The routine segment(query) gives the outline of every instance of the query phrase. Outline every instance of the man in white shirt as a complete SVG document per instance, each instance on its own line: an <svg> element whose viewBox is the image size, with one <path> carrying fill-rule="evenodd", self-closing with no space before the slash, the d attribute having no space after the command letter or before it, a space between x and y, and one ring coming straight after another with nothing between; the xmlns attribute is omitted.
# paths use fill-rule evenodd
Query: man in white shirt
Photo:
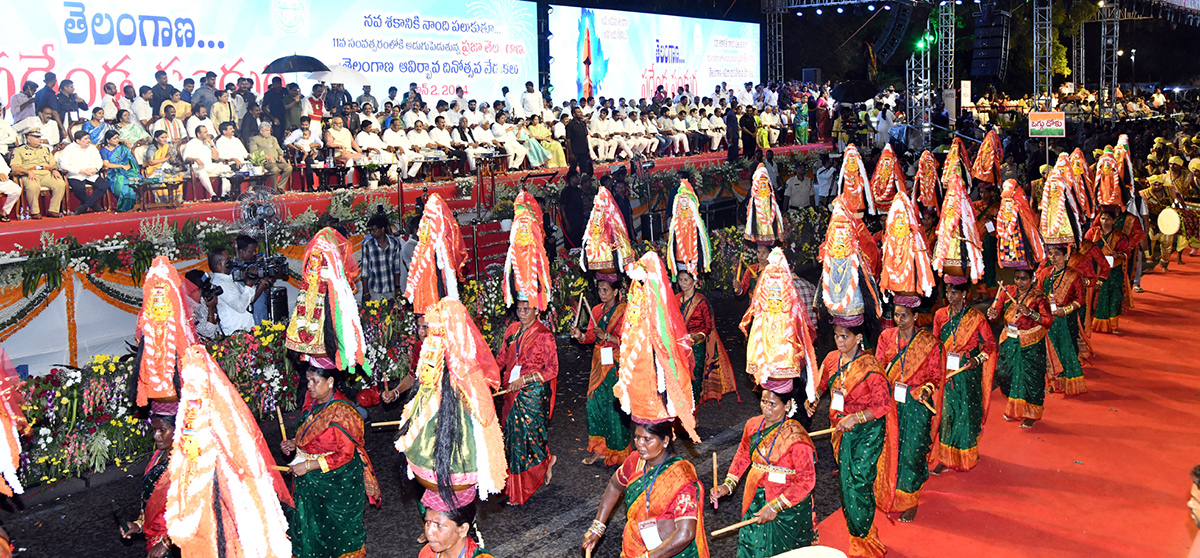
<svg viewBox="0 0 1200 558"><path fill-rule="evenodd" d="M115 120L118 111L124 108L122 104L124 97L119 93L116 85L111 82L106 82L103 87L104 96L103 97L102 106L105 115L109 117L109 120Z"/></svg>
<svg viewBox="0 0 1200 558"><path fill-rule="evenodd" d="M131 110L134 119L138 120L145 129L150 125L150 121L153 117L154 111L150 102L153 98L153 94L151 88L146 86L142 86L139 90L139 96L131 105Z"/></svg>
<svg viewBox="0 0 1200 558"><path fill-rule="evenodd" d="M424 158L419 149L414 147L408 138L399 119L392 119L389 129L384 132L382 138L387 150L394 156L399 168L394 167L388 171L394 180L397 171L402 180L416 177Z"/></svg>
<svg viewBox="0 0 1200 558"><path fill-rule="evenodd" d="M555 140L565 144L566 134L566 124L570 119L570 115L564 114L555 120L552 129L552 135Z"/></svg>
<svg viewBox="0 0 1200 558"><path fill-rule="evenodd" d="M417 121L413 130L408 132L408 139L413 146L425 153L427 158L439 156L437 144L433 141L429 134L424 121Z"/></svg>
<svg viewBox="0 0 1200 558"><path fill-rule="evenodd" d="M463 111L461 116L467 119L468 125L472 127L477 127L482 121L483 115L477 108L477 103L475 100L471 100L466 103L467 110Z"/></svg>
<svg viewBox="0 0 1200 558"><path fill-rule="evenodd" d="M644 111L641 116L641 122L646 129L648 137L654 140L654 146L651 152L653 156L660 157L664 156L670 148L672 143L670 136L662 132L658 124L651 111Z"/></svg>
<svg viewBox="0 0 1200 558"><path fill-rule="evenodd" d="M222 333L228 335L238 331L248 331L256 325L251 305L270 285L270 278L261 278L253 288L235 280L230 276L228 248L219 247L208 251L208 263L212 276L213 285L222 289L222 293L217 298L217 312Z"/></svg>
<svg viewBox="0 0 1200 558"><path fill-rule="evenodd" d="M53 118L53 110L50 106L45 106L38 110L36 116L25 118L16 124L15 129L18 134L26 134L34 130L39 130L44 144L52 147L61 143L60 126Z"/></svg>
<svg viewBox="0 0 1200 558"><path fill-rule="evenodd" d="M601 108L597 114L597 118L593 119L589 126L589 146L593 153L593 159L600 162L612 160L617 146L615 141L611 137L611 122L608 118L608 108Z"/></svg>
<svg viewBox="0 0 1200 558"><path fill-rule="evenodd" d="M413 102L408 111L403 113L403 118L404 126L407 131L411 131L416 128L416 123L419 121L425 122L425 116L420 110L418 102Z"/></svg>
<svg viewBox="0 0 1200 558"><path fill-rule="evenodd" d="M300 126L288 134L284 141L284 148L293 145L298 145L302 152L309 149L320 148L323 144L320 138L311 135L307 140L303 139L303 129L310 129L310 120L308 116L302 116L300 120ZM300 146L301 140L304 140L304 145Z"/></svg>
<svg viewBox="0 0 1200 558"><path fill-rule="evenodd" d="M382 157L381 161L385 163L391 163L392 159L391 154L386 151L387 146L375 131L374 119L361 121L360 132L355 136L355 140L362 152L370 157L372 153L377 154Z"/></svg>
<svg viewBox="0 0 1200 558"><path fill-rule="evenodd" d="M229 166L215 161L219 156L207 127L199 124L192 132L194 136L184 147L182 155L185 164L190 166L194 176L205 189L207 195L214 198L230 190L230 185L227 178L221 177L221 188L220 193L214 191L211 182L211 177L216 177L232 172Z"/></svg>
<svg viewBox="0 0 1200 558"><path fill-rule="evenodd" d="M520 95L512 91L506 86L502 88L502 96L506 110L512 118L525 118L525 112L521 102Z"/></svg>
<svg viewBox="0 0 1200 558"><path fill-rule="evenodd" d="M215 129L211 120L208 116L208 109L202 105L193 107L193 115L187 119L185 130L188 137L195 138L195 131L198 126L202 126L211 131Z"/></svg>
<svg viewBox="0 0 1200 558"><path fill-rule="evenodd" d="M697 119L698 127L701 133L705 135L708 139L710 151L716 152L723 137L723 132L715 130L711 119L705 109L700 109Z"/></svg>
<svg viewBox="0 0 1200 558"><path fill-rule="evenodd" d="M755 98L753 90L753 84L750 82L746 82L743 89L736 92L735 97L739 105L744 106L750 106L754 104Z"/></svg>
<svg viewBox="0 0 1200 558"><path fill-rule="evenodd" d="M469 171L474 172L476 168L476 160L478 156L488 151L488 149L482 148L478 143L475 137L475 133L468 123L466 117L459 118L458 125L449 130L452 149L463 151L467 156Z"/></svg>
<svg viewBox="0 0 1200 558"><path fill-rule="evenodd" d="M780 134L779 123L779 119L775 112L775 108L767 104L761 116L761 125L767 129L768 139L769 145L774 146L778 145L778 139Z"/></svg>
<svg viewBox="0 0 1200 558"><path fill-rule="evenodd" d="M640 121L636 111L630 111L628 118L623 119L624 126L624 130L627 135L626 142L633 155L637 154L645 156L651 149L651 142L646 136L645 127Z"/></svg>
<svg viewBox="0 0 1200 558"><path fill-rule="evenodd" d="M833 194L833 186L839 171L830 158L826 156L822 161L823 166L816 171L816 202L818 207L826 207L832 200Z"/></svg>
<svg viewBox="0 0 1200 558"><path fill-rule="evenodd" d="M10 167L5 161L3 157L0 157L0 195L4 196L2 211L0 214L0 222L7 222L11 219L8 216L19 201L23 190L16 182L12 180L12 173Z"/></svg>
<svg viewBox="0 0 1200 558"><path fill-rule="evenodd" d="M633 156L630 142L633 141L627 131L624 116L620 111L614 110L612 113L612 119L609 124L610 139L614 144L614 148L613 153L614 159L626 159Z"/></svg>
<svg viewBox="0 0 1200 558"><path fill-rule="evenodd" d="M216 140L215 145L218 153L219 161L227 165L232 169L238 169L245 165L248 153L243 143L235 134L236 129L231 122L226 122L221 125L221 136Z"/></svg>
<svg viewBox="0 0 1200 558"><path fill-rule="evenodd" d="M163 117L154 122L149 132L152 136L159 130L166 131L171 142L175 144L188 137L183 122L176 117L176 108L172 105L164 103L162 110Z"/></svg>
<svg viewBox="0 0 1200 558"><path fill-rule="evenodd" d="M813 204L814 188L813 179L809 175L803 163L799 163L794 166L795 174L787 180L784 193L788 203L788 210L799 210L808 207Z"/></svg>
<svg viewBox="0 0 1200 558"><path fill-rule="evenodd" d="M493 127L492 132L493 136L503 145L509 158L509 166L510 170L519 168L528 154L528 148L524 147L517 139L515 133L515 126L511 124L506 114L501 113L497 115L496 123Z"/></svg>
<svg viewBox="0 0 1200 558"><path fill-rule="evenodd" d="M667 118L664 123L661 129L671 136L673 149L676 156L683 156L690 152L690 143L687 136L686 121L686 115L680 111L675 118Z"/></svg>
<svg viewBox="0 0 1200 558"><path fill-rule="evenodd" d="M541 114L543 107L543 99L541 93L536 90L533 82L525 82L525 90L521 96L521 106L525 116L526 117L537 114Z"/></svg>
<svg viewBox="0 0 1200 558"><path fill-rule="evenodd" d="M457 102L459 110L465 109L468 105L468 101L465 97L465 92L462 87L456 87L455 95L452 99L452 103Z"/></svg>
<svg viewBox="0 0 1200 558"><path fill-rule="evenodd" d="M78 215L97 210L96 206L105 196L110 188L108 181L99 174L103 167L103 161L97 149L91 143L89 133L78 130L73 137L74 141L60 152L56 157L58 166L65 172L65 177L73 195L80 201L80 205L73 213ZM89 185L93 189L90 196L87 191Z"/></svg>

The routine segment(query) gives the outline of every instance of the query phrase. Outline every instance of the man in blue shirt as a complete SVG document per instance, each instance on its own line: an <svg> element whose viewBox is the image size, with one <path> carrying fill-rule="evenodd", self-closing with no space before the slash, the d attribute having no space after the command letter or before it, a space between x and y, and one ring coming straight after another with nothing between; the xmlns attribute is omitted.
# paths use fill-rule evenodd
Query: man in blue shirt
<svg viewBox="0 0 1200 558"><path fill-rule="evenodd" d="M344 116L346 107L352 102L351 96L345 89L343 84L334 83L331 88L327 93L325 99L325 106L333 116Z"/></svg>
<svg viewBox="0 0 1200 558"><path fill-rule="evenodd" d="M54 109L53 103L57 94L55 90L57 83L57 79L55 74L51 72L46 72L44 78L44 87L37 91L35 98L35 110L40 111L42 107L49 106Z"/></svg>
<svg viewBox="0 0 1200 558"><path fill-rule="evenodd" d="M203 79L201 85L192 95L193 112L195 112L195 107L202 106L211 113L212 106L216 101L215 85L217 76L216 72L208 71Z"/></svg>
<svg viewBox="0 0 1200 558"><path fill-rule="evenodd" d="M191 78L186 78L183 82L183 88L181 91L181 100L185 102L191 103L192 95L195 88L195 81Z"/></svg>

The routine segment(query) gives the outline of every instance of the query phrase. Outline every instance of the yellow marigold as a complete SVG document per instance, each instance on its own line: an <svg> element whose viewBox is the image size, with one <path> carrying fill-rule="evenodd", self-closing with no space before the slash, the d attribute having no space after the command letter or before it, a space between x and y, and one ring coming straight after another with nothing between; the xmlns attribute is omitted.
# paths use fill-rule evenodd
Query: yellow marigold
<svg viewBox="0 0 1200 558"><path fill-rule="evenodd" d="M65 405L70 403L70 401L67 397L63 397L60 401L61 404Z"/></svg>

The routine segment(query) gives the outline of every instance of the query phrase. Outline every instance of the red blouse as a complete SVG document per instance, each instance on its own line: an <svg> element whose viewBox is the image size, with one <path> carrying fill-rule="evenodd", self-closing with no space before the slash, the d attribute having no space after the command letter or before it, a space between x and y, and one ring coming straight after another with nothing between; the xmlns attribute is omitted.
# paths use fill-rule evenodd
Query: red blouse
<svg viewBox="0 0 1200 558"><path fill-rule="evenodd" d="M353 440L346 435L342 430L331 425L309 442L299 448L311 455L319 455L324 454L324 463L330 471L348 463L355 455L357 448ZM315 404L310 391L305 397L303 411L310 411ZM303 439L305 432L303 428L297 433L296 440ZM339 400L349 402L339 392L335 397Z"/></svg>
<svg viewBox="0 0 1200 558"><path fill-rule="evenodd" d="M753 439L766 420L764 416L760 415L749 420L745 423L740 445L728 472L740 478L751 466L752 461L792 470L794 472L786 474L784 483L770 482L769 475L763 474L755 486L748 486L744 489L752 494L757 488L762 487L768 502L776 499L782 494L789 503L795 505L805 498L814 489L816 480L815 465L816 455L813 446L794 439L790 446L773 449L773 439L781 436L780 429L785 428L785 423L781 425L767 435L760 444L762 450L753 445Z"/></svg>
<svg viewBox="0 0 1200 558"><path fill-rule="evenodd" d="M932 349L924 357L925 359L920 368L906 383L911 386L922 386L929 383L939 387L943 383L945 370L941 354L941 343L934 339ZM899 341L899 328L890 328L883 331L878 340L875 356L887 372L889 364L904 347L905 343ZM916 359L918 355L911 353L907 353L904 359ZM922 336L923 330L918 329L915 336ZM900 372L900 368L895 368L896 373ZM924 335L930 335L927 331ZM914 341L918 340L914 336Z"/></svg>
<svg viewBox="0 0 1200 558"><path fill-rule="evenodd" d="M1052 325L1054 317L1050 311L1048 300L1041 292L1040 288L1035 285L1023 297L1017 293L1017 287L1013 285L1006 285L998 295L992 306L1002 318L1006 318L1004 314L1007 306L1018 302L1022 303L1032 311L1039 315L1039 319L1035 320L1032 313L1028 315L1018 315L1015 324L1020 331L1027 331L1040 326L1048 328Z"/></svg>
<svg viewBox="0 0 1200 558"><path fill-rule="evenodd" d="M684 307L684 300L681 293L676 293L676 300L680 306L680 310L686 320L686 326L689 333L703 333L710 337L715 327L715 323L710 306L705 297L701 294L697 292L692 296L696 297L689 303L695 308L691 310L690 316L687 312L690 309Z"/></svg>
<svg viewBox="0 0 1200 558"><path fill-rule="evenodd" d="M700 490L697 485L699 481L695 483L689 483L682 486L671 499L672 503L666 508L665 512L654 519L658 520L697 519L700 512L699 507ZM617 481L626 487L633 480L644 474L645 464L638 456L638 452L632 452L625 460L616 473Z"/></svg>
<svg viewBox="0 0 1200 558"><path fill-rule="evenodd" d="M886 416L890 411L892 403L892 396L888 381L881 367L878 373L870 373L844 396L844 410L840 413L830 408L831 425L836 423L836 417L849 415L861 411L870 410L877 419ZM821 376L824 380L818 389L823 391L829 389L828 379L838 372L840 352L832 350L823 361ZM878 361L868 353L863 353L867 356L859 358L869 358L878 365ZM836 380L833 387L837 387L838 382Z"/></svg>
<svg viewBox="0 0 1200 558"><path fill-rule="evenodd" d="M1091 281L1107 279L1111 268L1107 261L1101 248L1089 241L1081 245L1081 249L1070 257L1069 264L1087 281ZM1082 246L1088 246L1085 251Z"/></svg>

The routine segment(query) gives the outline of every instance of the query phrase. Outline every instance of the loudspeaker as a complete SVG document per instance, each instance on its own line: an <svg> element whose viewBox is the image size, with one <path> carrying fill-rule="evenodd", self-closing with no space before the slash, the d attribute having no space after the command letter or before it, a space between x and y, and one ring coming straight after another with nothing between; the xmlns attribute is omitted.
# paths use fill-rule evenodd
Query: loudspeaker
<svg viewBox="0 0 1200 558"><path fill-rule="evenodd" d="M290 318L290 308L288 302L287 289L284 287L276 286L271 289L269 293L269 301L268 308L271 321L278 323L286 323Z"/></svg>
<svg viewBox="0 0 1200 558"><path fill-rule="evenodd" d="M821 68L806 68L802 70L802 82L820 83L822 82L821 75Z"/></svg>
<svg viewBox="0 0 1200 558"><path fill-rule="evenodd" d="M664 214L655 212L649 212L641 217L641 229L642 239L654 242L665 238L664 230L665 230Z"/></svg>

